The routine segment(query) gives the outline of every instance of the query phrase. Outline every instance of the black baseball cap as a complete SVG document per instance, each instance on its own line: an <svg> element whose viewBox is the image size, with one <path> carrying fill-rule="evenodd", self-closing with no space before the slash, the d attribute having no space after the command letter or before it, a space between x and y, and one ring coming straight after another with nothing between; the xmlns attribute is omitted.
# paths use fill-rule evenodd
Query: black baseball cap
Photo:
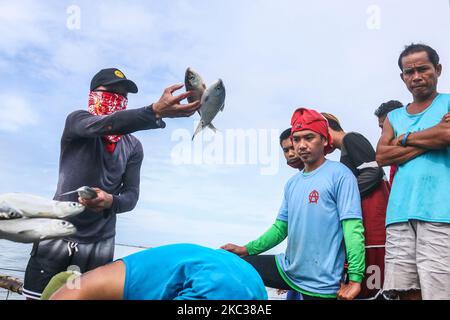
<svg viewBox="0 0 450 320"><path fill-rule="evenodd" d="M138 91L137 85L132 81L126 78L124 74L119 69L115 68L110 68L106 69L102 69L93 77L91 81L90 90L92 91L98 87L103 85L104 86L119 83L124 83L126 87L128 92L133 93L137 93Z"/></svg>

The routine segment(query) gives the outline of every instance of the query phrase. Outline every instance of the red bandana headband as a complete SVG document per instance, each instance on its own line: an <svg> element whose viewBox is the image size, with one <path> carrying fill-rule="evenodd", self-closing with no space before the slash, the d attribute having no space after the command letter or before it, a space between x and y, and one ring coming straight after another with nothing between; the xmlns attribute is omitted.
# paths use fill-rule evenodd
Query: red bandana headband
<svg viewBox="0 0 450 320"><path fill-rule="evenodd" d="M329 153L332 149L331 145L333 141L328 131L328 122L325 117L316 111L311 109L299 108L294 113L292 117L291 123L292 127L291 132L291 137L296 131L310 130L315 132L323 136L328 140L328 144L325 148L325 154Z"/></svg>

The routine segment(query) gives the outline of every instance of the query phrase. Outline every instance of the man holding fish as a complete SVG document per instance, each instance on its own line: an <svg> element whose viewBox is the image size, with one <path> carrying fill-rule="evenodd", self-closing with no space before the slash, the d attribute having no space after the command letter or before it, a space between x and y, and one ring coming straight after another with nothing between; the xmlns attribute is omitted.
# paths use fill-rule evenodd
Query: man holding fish
<svg viewBox="0 0 450 320"><path fill-rule="evenodd" d="M187 90L192 91L192 95L187 100L191 103L197 100L201 101L199 110L198 111L201 117L200 121L192 138L192 141L196 135L205 128L208 127L216 133L217 130L212 123L212 121L220 111L224 111L226 91L222 79L217 80L207 88L201 76L197 72L190 68L187 68L185 75L185 85Z"/></svg>
<svg viewBox="0 0 450 320"><path fill-rule="evenodd" d="M182 100L192 95L191 90L174 97L173 92L181 89L184 85L174 85L165 89L159 101L142 108L126 110L128 93L138 93L138 88L134 82L126 78L122 72L115 68L100 70L92 79L90 88L88 109L73 112L67 117L61 141L59 176L55 200L70 201L78 201L87 208L84 213L66 219L76 227L77 232L61 240L53 240L36 243L33 247L25 275L24 294L28 299L39 299L44 288L54 275L75 264L83 273L112 261L114 253L114 245L116 214L133 210L138 200L139 194L140 170L143 158L143 149L141 143L131 133L142 130L165 128L162 118L189 117L199 109L200 101L193 101L187 104L181 104ZM77 190L82 186L92 186L96 193L95 197L85 197L89 190L80 190L79 197L71 190Z"/></svg>

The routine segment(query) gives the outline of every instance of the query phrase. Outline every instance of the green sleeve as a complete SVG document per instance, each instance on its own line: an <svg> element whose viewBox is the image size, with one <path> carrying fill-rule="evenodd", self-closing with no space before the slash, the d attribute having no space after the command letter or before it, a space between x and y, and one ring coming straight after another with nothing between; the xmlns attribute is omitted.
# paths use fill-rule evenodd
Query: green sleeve
<svg viewBox="0 0 450 320"><path fill-rule="evenodd" d="M82 275L74 271L65 271L55 275L50 281L45 288L41 296L41 300L49 300L52 295L61 288L72 278Z"/></svg>
<svg viewBox="0 0 450 320"><path fill-rule="evenodd" d="M357 219L342 220L343 229L348 265L348 270L349 280L355 282L362 282L364 276L365 268L365 246L364 229L362 221L363 220Z"/></svg>
<svg viewBox="0 0 450 320"><path fill-rule="evenodd" d="M266 251L274 247L283 241L287 237L288 229L288 223L280 220L276 220L274 224L260 237L256 240L250 242L245 246L249 255L256 255Z"/></svg>

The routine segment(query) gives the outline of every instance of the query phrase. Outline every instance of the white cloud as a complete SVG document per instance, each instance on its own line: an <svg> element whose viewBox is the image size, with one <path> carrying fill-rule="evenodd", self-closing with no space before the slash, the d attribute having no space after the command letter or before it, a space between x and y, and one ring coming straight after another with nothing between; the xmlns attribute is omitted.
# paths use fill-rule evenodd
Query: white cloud
<svg viewBox="0 0 450 320"><path fill-rule="evenodd" d="M54 21L55 12L54 7L49 7L35 1L30 0L10 1L1 0L0 3L0 28L2 35L2 39L0 42L0 48L2 52L12 56L21 54L22 50L28 50L33 47L38 48L48 47L51 43L51 37L48 31L49 27L51 28Z"/></svg>
<svg viewBox="0 0 450 320"><path fill-rule="evenodd" d="M30 103L21 96L17 95L0 94L0 99L2 106L0 109L0 130L11 132L16 132L24 128L38 124L39 120L38 109L32 107Z"/></svg>

